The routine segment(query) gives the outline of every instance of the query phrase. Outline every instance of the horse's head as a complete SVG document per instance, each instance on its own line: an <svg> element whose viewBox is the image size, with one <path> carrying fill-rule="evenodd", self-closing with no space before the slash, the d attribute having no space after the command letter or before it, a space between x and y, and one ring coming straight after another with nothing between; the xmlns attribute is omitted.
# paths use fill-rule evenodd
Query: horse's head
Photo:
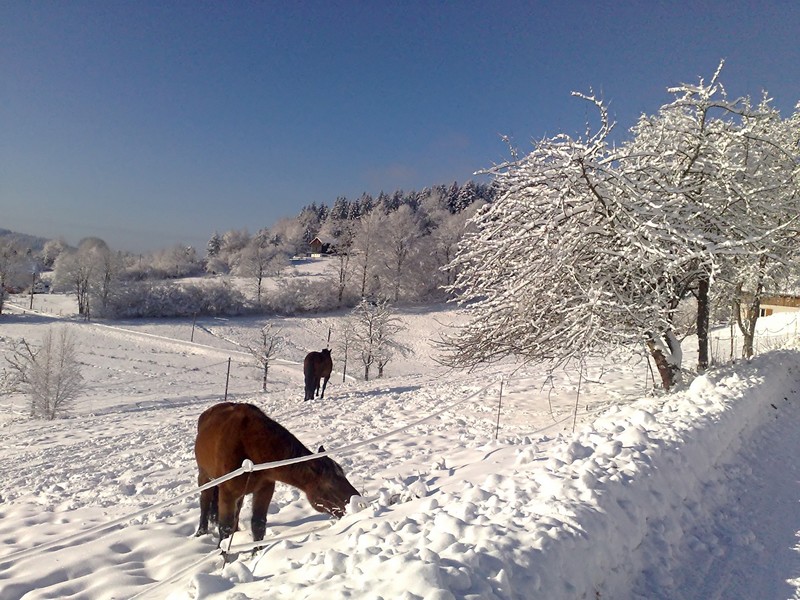
<svg viewBox="0 0 800 600"><path fill-rule="evenodd" d="M342 518L351 497L360 494L348 481L340 465L326 456L308 462L317 479L305 490L310 504L318 511L327 513L337 518ZM324 448L320 447L320 451L324 451Z"/></svg>

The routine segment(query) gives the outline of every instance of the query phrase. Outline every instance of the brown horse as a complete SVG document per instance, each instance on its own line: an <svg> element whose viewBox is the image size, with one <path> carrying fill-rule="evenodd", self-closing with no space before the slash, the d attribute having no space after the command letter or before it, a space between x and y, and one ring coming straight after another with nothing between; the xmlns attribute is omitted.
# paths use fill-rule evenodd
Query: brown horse
<svg viewBox="0 0 800 600"><path fill-rule="evenodd" d="M318 395L324 399L324 393L333 368L331 353L330 349L324 349L320 352L313 351L307 354L304 360L305 401L312 399ZM324 379L320 395L320 380Z"/></svg>
<svg viewBox="0 0 800 600"><path fill-rule="evenodd" d="M251 527L254 541L261 541L265 535L267 512L277 480L301 489L313 508L338 518L342 516L351 497L359 493L346 478L340 466L328 456L261 471L246 473L200 493L200 518L197 535L208 534L208 522L218 520L220 541L232 534L236 527L243 497L248 494L253 494ZM252 404L224 402L209 408L199 416L195 452L199 473L197 483L201 486L240 467L246 458L257 464L314 454L289 431L268 417L257 407Z"/></svg>

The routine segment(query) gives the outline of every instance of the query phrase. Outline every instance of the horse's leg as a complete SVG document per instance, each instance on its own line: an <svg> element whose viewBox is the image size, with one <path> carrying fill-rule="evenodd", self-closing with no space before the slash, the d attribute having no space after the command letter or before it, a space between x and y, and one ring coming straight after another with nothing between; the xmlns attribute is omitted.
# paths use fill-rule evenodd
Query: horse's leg
<svg viewBox="0 0 800 600"><path fill-rule="evenodd" d="M319 397L320 393L320 385L321 377L317 376L316 378L315 391L315 397Z"/></svg>
<svg viewBox="0 0 800 600"><path fill-rule="evenodd" d="M217 487L205 490L200 493L200 518L196 536L204 535L208 533L208 525L210 514L215 514L214 505L214 498ZM198 476L198 486L202 486L210 480L202 471Z"/></svg>
<svg viewBox="0 0 800 600"><path fill-rule="evenodd" d="M211 491L213 492L211 501L209 509L208 518L211 523L218 523L219 501L219 486L215 486Z"/></svg>
<svg viewBox="0 0 800 600"><path fill-rule="evenodd" d="M254 541L258 541L263 540L265 534L268 509L274 492L275 486L275 482L267 482L254 492L253 496L252 507L253 512L251 523L252 532Z"/></svg>
<svg viewBox="0 0 800 600"><path fill-rule="evenodd" d="M219 490L218 501L219 515L218 515L220 542L224 539L232 535L235 529L238 512L237 508L240 504L240 500L238 490L233 489L227 482L218 486Z"/></svg>
<svg viewBox="0 0 800 600"><path fill-rule="evenodd" d="M325 376L323 381L321 393L321 398L325 398L324 397L325 390L329 379L329 376Z"/></svg>
<svg viewBox="0 0 800 600"><path fill-rule="evenodd" d="M313 379L310 375L305 375L304 382L305 395L304 400L305 401L312 399L314 395L313 384Z"/></svg>

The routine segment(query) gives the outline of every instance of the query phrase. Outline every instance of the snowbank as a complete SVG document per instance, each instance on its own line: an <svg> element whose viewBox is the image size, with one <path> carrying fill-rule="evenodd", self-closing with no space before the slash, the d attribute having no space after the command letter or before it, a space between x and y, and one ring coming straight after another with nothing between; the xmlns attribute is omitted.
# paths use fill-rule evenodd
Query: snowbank
<svg viewBox="0 0 800 600"><path fill-rule="evenodd" d="M521 551L526 560L519 565L529 573L520 578L537 598L630 598L632 584L643 572L647 587L662 588L671 586L664 559L671 556L693 524L711 514L722 499L704 494L721 472L720 466L733 458L744 440L769 419L775 419L775 404L794 394L800 360L796 352L776 352L755 359L751 364L696 378L687 391L668 396L665 401L642 400L629 407L612 409L574 439L551 452L546 468L530 468L531 495L527 497L535 552ZM523 467L516 472L525 478Z"/></svg>

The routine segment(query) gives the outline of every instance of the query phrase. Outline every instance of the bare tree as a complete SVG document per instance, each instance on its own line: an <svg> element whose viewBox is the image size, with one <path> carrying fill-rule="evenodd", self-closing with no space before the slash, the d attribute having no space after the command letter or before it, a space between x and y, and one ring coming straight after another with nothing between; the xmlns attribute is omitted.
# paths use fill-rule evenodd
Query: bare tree
<svg viewBox="0 0 800 600"><path fill-rule="evenodd" d="M51 328L45 335L41 347L36 348L23 338L16 345L12 354L6 359L10 367L10 372L5 383L8 389L22 393L29 398L30 414L31 418L42 418L50 420L66 416L75 400L82 393L84 386L73 337L65 326L55 336Z"/></svg>
<svg viewBox="0 0 800 600"><path fill-rule="evenodd" d="M354 331L354 320L352 316L343 319L343 324L336 338L335 344L342 358L341 364L342 378L342 383L346 381L347 368L349 353L353 345Z"/></svg>
<svg viewBox="0 0 800 600"><path fill-rule="evenodd" d="M251 355L255 358L257 365L263 369L262 386L262 391L266 391L267 382L269 367L275 358L277 354L284 346L285 340L280 329L276 328L272 322L269 322L260 329L258 337L245 345Z"/></svg>

